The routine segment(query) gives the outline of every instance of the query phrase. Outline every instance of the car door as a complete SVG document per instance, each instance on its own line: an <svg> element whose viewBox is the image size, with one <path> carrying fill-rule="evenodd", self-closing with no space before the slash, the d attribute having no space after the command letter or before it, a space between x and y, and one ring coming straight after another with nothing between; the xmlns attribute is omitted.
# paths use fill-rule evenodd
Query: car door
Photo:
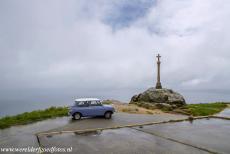
<svg viewBox="0 0 230 154"><path fill-rule="evenodd" d="M104 110L102 104L98 101L93 101L95 100L91 101L90 101L89 105L90 111L90 115L93 116L100 116L104 115Z"/></svg>
<svg viewBox="0 0 230 154"><path fill-rule="evenodd" d="M78 103L78 112L79 112L84 116L90 116L90 112L89 103L86 101L82 101Z"/></svg>

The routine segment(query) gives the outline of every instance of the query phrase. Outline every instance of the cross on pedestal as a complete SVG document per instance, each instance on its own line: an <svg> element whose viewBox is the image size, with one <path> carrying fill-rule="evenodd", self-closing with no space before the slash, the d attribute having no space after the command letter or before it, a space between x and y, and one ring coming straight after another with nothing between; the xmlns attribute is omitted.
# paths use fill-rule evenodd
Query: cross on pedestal
<svg viewBox="0 0 230 154"><path fill-rule="evenodd" d="M158 89L162 89L161 83L160 80L160 62L161 64L160 60L161 56L159 54L155 57L157 57L157 80L156 87L154 88Z"/></svg>

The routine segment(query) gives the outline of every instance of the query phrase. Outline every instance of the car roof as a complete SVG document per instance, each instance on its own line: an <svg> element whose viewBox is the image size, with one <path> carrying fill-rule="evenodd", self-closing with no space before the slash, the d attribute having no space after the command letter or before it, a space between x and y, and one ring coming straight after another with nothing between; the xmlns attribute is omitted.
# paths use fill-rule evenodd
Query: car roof
<svg viewBox="0 0 230 154"><path fill-rule="evenodd" d="M79 98L74 100L76 101L74 102L83 101L100 101L100 99L96 98Z"/></svg>

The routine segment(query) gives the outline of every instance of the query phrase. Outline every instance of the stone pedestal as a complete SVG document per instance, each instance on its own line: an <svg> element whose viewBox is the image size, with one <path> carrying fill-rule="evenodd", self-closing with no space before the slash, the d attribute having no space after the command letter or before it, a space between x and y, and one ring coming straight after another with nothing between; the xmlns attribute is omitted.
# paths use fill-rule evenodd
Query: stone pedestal
<svg viewBox="0 0 230 154"><path fill-rule="evenodd" d="M162 88L164 89L156 89L152 87L142 93L135 95L132 97L130 102L132 103L139 102L146 102L154 104L159 103L163 103L171 105L180 106L182 106L186 104L184 97L180 94L170 89Z"/></svg>
<svg viewBox="0 0 230 154"><path fill-rule="evenodd" d="M162 89L161 82L157 82L156 85L156 87L154 88L158 89Z"/></svg>

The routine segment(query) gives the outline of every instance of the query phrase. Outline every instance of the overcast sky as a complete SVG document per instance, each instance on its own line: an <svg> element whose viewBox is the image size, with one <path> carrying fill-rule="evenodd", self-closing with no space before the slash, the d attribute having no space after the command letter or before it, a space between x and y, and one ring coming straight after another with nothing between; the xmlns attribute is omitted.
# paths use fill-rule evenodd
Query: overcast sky
<svg viewBox="0 0 230 154"><path fill-rule="evenodd" d="M132 95L155 85L156 79L156 54L160 52L162 63L161 81L163 87L169 88L184 94L187 101L203 101L207 100L214 101L214 96L210 93L215 93L215 99L230 100L230 0L225 0L0 0L0 100L39 99L53 101L58 99L63 100L70 100L76 97L88 97L111 98L125 100L129 100ZM196 92L203 93L201 97L196 96Z"/></svg>

